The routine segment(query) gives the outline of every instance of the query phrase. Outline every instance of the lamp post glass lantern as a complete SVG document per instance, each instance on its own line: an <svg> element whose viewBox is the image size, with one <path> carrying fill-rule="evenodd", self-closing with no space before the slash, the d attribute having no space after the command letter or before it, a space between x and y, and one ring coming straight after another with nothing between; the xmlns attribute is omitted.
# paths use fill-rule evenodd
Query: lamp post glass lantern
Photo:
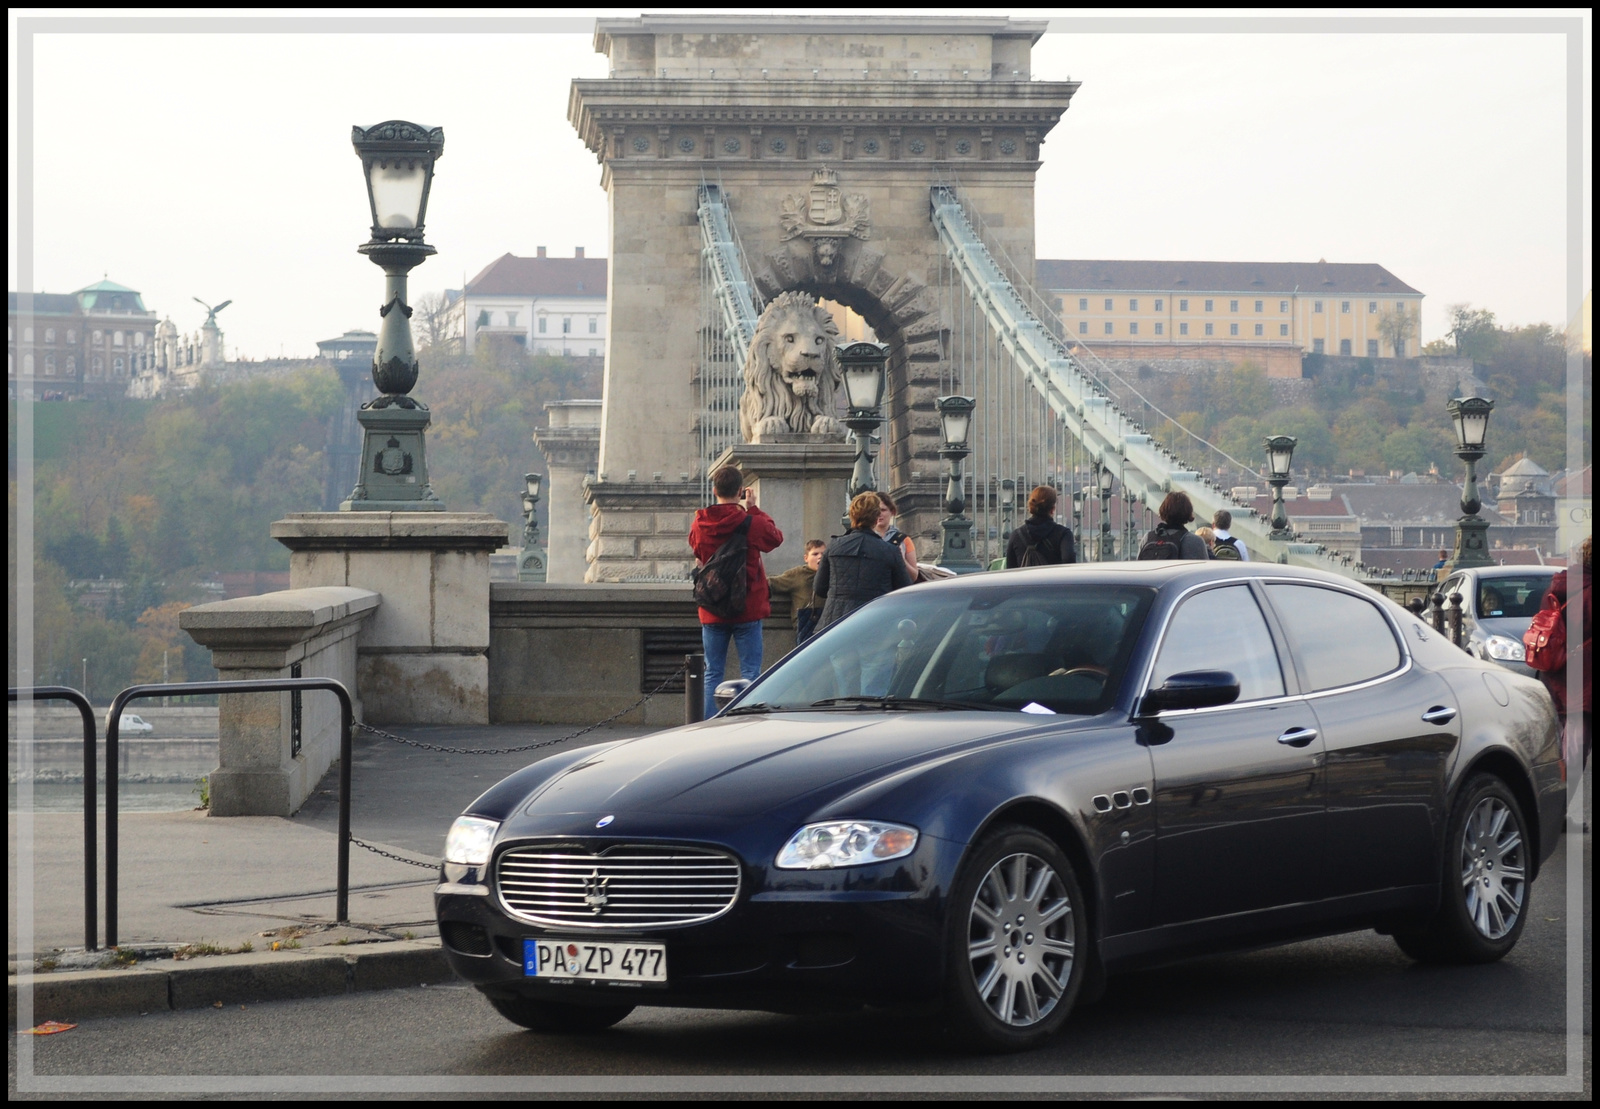
<svg viewBox="0 0 1600 1109"><path fill-rule="evenodd" d="M1476 480L1476 464L1485 454L1486 433L1493 402L1480 396L1450 399L1446 407L1453 424L1457 442L1455 453L1465 466L1466 470L1460 503L1461 514L1456 525L1455 550L1443 569L1448 573L1460 568L1492 565L1493 561L1488 554L1487 532L1489 524L1478 514L1482 506Z"/></svg>
<svg viewBox="0 0 1600 1109"><path fill-rule="evenodd" d="M851 499L863 492L876 490L872 446L874 435L883 422L881 407L885 386L888 345L874 342L861 341L848 344L837 352L846 392L847 408L845 423L852 435L857 450L855 465L847 491Z"/></svg>
<svg viewBox="0 0 1600 1109"><path fill-rule="evenodd" d="M976 398L952 395L937 398L936 404L939 414L943 443L939 454L946 464L946 493L944 506L948 515L941 521L942 545L938 564L959 574L974 572L983 568L977 559L972 542L973 522L964 516L965 500L962 462L970 453L968 439Z"/></svg>
<svg viewBox="0 0 1600 1109"><path fill-rule="evenodd" d="M425 450L425 432L431 422L427 406L410 396L420 371L411 332L412 309L407 302L407 274L436 250L422 239L435 164L444 149L443 130L393 119L368 128L352 127L352 144L362 164L372 223L370 240L356 249L385 272L385 293L380 311L381 325L371 376L381 395L363 406L356 416L363 429L362 465L356 486L340 508L344 511L442 511L444 507L429 484Z"/></svg>
<svg viewBox="0 0 1600 1109"><path fill-rule="evenodd" d="M1290 477L1292 458L1298 439L1291 436L1278 435L1265 439L1265 449L1268 461L1268 473L1267 480L1273 491L1273 498L1270 539L1287 542L1293 538L1293 533L1289 526L1283 491Z"/></svg>
<svg viewBox="0 0 1600 1109"><path fill-rule="evenodd" d="M1114 472L1102 462L1099 467L1096 477L1101 504L1100 543L1100 557L1102 561L1112 561L1115 556L1115 544L1110 517L1110 506L1115 478Z"/></svg>

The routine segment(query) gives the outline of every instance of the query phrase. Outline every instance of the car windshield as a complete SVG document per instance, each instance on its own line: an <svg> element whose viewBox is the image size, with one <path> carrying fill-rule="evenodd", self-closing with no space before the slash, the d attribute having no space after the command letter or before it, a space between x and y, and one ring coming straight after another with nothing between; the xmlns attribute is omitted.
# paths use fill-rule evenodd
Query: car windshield
<svg viewBox="0 0 1600 1109"><path fill-rule="evenodd" d="M909 709L949 707L1039 713L1095 714L1109 707L1121 682L1132 648L1154 595L1152 589L1102 586L1019 587L1015 581L976 591L929 589L890 594L820 634L753 687L734 710L844 709L876 706Z"/></svg>
<svg viewBox="0 0 1600 1109"><path fill-rule="evenodd" d="M1538 612L1543 598L1549 588L1551 579L1550 575L1529 575L1514 577L1495 577L1480 580L1478 592L1478 613L1481 618L1530 618Z"/></svg>

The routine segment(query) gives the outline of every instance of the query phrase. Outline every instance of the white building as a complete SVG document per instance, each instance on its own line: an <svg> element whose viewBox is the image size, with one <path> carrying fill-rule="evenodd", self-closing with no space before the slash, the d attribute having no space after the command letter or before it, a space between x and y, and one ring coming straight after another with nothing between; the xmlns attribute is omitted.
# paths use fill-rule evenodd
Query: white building
<svg viewBox="0 0 1600 1109"><path fill-rule="evenodd" d="M607 260L586 258L580 246L572 258L550 258L542 245L533 258L504 254L467 283L464 293L451 308L469 354L480 336L507 336L533 353L580 357L604 357L606 340Z"/></svg>

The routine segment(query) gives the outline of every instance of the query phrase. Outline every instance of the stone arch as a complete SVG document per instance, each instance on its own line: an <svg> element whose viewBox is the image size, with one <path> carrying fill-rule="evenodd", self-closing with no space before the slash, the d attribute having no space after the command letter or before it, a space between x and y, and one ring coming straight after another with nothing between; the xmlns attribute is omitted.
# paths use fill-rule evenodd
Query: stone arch
<svg viewBox="0 0 1600 1109"><path fill-rule="evenodd" d="M809 241L797 240L769 252L754 262L754 283L767 301L784 291L796 290L844 304L862 317L880 339L891 347L885 403L887 424L878 465L880 481L900 502L903 525L909 533L937 540L940 509L939 428L936 399L948 374L949 328L938 307L938 296L918 278L886 264L886 254L868 242L851 239L828 255L827 265Z"/></svg>

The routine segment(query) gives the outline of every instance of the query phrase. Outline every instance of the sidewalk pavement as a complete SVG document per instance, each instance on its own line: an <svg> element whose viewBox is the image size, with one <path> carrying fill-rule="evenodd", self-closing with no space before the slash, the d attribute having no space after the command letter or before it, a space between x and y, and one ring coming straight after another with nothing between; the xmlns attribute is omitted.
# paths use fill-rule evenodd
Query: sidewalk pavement
<svg viewBox="0 0 1600 1109"><path fill-rule="evenodd" d="M511 772L552 753L647 733L638 726L598 729L574 740L523 753L467 755L423 751L358 731L353 742L351 827L353 837L426 866L390 859L351 845L349 925L334 925L338 767L332 769L296 816L215 818L203 812L119 813L118 937L126 965L101 967L111 954L84 951L82 814L9 813L8 919L11 1019L16 1020L18 976L34 971L37 1020L281 997L442 981L450 977L438 952L431 897L448 826L475 797ZM385 730L420 742L476 750L512 747L562 738L575 730L566 725L394 726ZM32 839L32 881L23 884L20 851L25 838ZM105 944L103 880L100 884L99 942ZM23 947L18 924L31 920L31 940ZM104 813L99 820L101 869L104 873Z"/></svg>

